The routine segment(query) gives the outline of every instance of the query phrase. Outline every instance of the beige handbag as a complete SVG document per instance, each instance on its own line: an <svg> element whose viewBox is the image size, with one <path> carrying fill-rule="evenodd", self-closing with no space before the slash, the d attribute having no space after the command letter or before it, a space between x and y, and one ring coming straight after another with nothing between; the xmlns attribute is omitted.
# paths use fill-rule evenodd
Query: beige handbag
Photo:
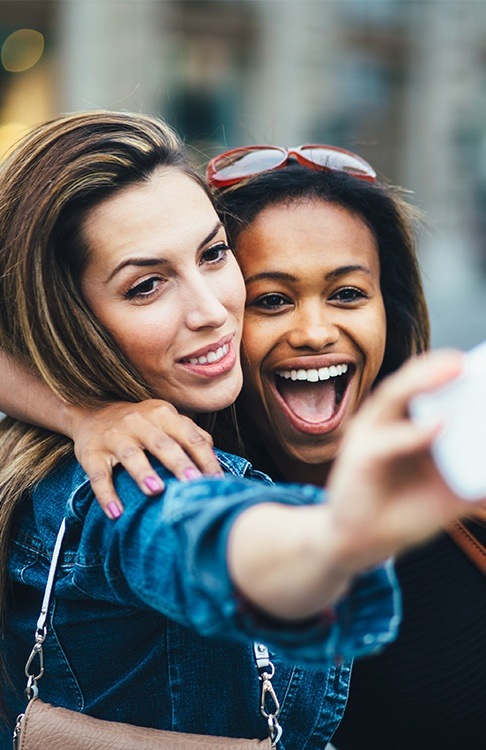
<svg viewBox="0 0 486 750"><path fill-rule="evenodd" d="M63 519L56 541L41 609L35 633L35 643L25 668L25 672L28 678L26 692L28 704L24 713L18 716L13 735L13 750L219 750L270 750L277 747L282 731L277 719L279 707L271 682L274 668L268 657L268 652L264 644L254 644L255 658L261 684L261 712L268 722L269 736L266 740L235 738L184 733L136 726L124 723L98 719L78 712L44 703L38 696L38 682L44 673L43 644L47 634L46 620L58 561L65 530L65 522ZM267 696L272 700L273 711L267 710ZM39 664L37 675L31 671L36 660Z"/></svg>
<svg viewBox="0 0 486 750"><path fill-rule="evenodd" d="M68 709L55 707L42 701L38 698L33 698L18 723L18 729L14 741L14 750L219 750L268 750L272 747L271 740L242 739L183 733L140 727L128 724L97 719Z"/></svg>

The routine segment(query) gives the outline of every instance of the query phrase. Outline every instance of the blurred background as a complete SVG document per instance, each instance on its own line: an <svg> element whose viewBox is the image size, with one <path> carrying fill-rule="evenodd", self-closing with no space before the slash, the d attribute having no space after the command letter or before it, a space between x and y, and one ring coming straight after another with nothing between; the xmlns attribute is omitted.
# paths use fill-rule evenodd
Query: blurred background
<svg viewBox="0 0 486 750"><path fill-rule="evenodd" d="M27 126L72 110L99 108L159 113L180 132L201 168L211 156L226 147L250 143L293 145L312 142L329 143L356 150L373 164L382 178L411 190L410 199L428 216L428 227L420 234L421 259L432 316L433 344L469 347L486 338L486 0L0 0L0 156Z"/></svg>

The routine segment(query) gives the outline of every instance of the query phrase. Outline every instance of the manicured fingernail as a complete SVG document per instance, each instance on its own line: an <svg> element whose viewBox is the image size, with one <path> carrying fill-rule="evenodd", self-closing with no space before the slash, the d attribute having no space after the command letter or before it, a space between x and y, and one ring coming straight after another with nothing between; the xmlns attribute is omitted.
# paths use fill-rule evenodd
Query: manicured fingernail
<svg viewBox="0 0 486 750"><path fill-rule="evenodd" d="M148 489L152 492L158 492L162 490L162 484L159 478L155 476L149 476L144 479L144 483Z"/></svg>
<svg viewBox="0 0 486 750"><path fill-rule="evenodd" d="M221 469L214 474L215 477L220 478L224 477L224 473Z"/></svg>
<svg viewBox="0 0 486 750"><path fill-rule="evenodd" d="M198 478L203 477L202 476L201 472L197 469L193 467L189 467L184 470L183 474L185 478L186 479L190 481Z"/></svg>
<svg viewBox="0 0 486 750"><path fill-rule="evenodd" d="M121 508L114 502L110 502L107 507L111 517L113 520L119 518L122 514L123 512Z"/></svg>

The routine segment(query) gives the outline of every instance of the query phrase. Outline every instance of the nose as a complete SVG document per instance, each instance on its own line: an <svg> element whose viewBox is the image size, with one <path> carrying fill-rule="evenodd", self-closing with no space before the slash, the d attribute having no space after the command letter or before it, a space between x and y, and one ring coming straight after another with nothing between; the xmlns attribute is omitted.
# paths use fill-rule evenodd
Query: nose
<svg viewBox="0 0 486 750"><path fill-rule="evenodd" d="M198 274L193 281L188 287L187 292L186 325L191 330L198 330L201 328L218 328L224 325L228 317L228 310L220 300L210 284Z"/></svg>
<svg viewBox="0 0 486 750"><path fill-rule="evenodd" d="M338 326L333 319L331 311L327 309L321 300L315 300L297 308L293 317L292 324L288 331L287 340L291 347L295 349L299 349L306 348L315 351L320 351L329 345L337 342L340 335Z"/></svg>

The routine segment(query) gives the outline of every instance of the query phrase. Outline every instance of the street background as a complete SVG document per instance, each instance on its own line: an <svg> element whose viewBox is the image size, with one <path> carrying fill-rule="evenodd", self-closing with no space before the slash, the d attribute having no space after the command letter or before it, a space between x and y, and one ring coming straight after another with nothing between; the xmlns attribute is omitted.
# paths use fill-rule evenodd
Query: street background
<svg viewBox="0 0 486 750"><path fill-rule="evenodd" d="M225 147L250 143L293 145L315 142L335 144L358 152L373 164L382 178L410 190L410 200L427 214L428 226L420 235L421 260L432 317L433 346L451 345L468 348L486 338L486 0L0 0L0 156L24 129L47 118L75 110L99 108L158 113L176 128L190 147L197 163L203 168L207 159Z"/></svg>

